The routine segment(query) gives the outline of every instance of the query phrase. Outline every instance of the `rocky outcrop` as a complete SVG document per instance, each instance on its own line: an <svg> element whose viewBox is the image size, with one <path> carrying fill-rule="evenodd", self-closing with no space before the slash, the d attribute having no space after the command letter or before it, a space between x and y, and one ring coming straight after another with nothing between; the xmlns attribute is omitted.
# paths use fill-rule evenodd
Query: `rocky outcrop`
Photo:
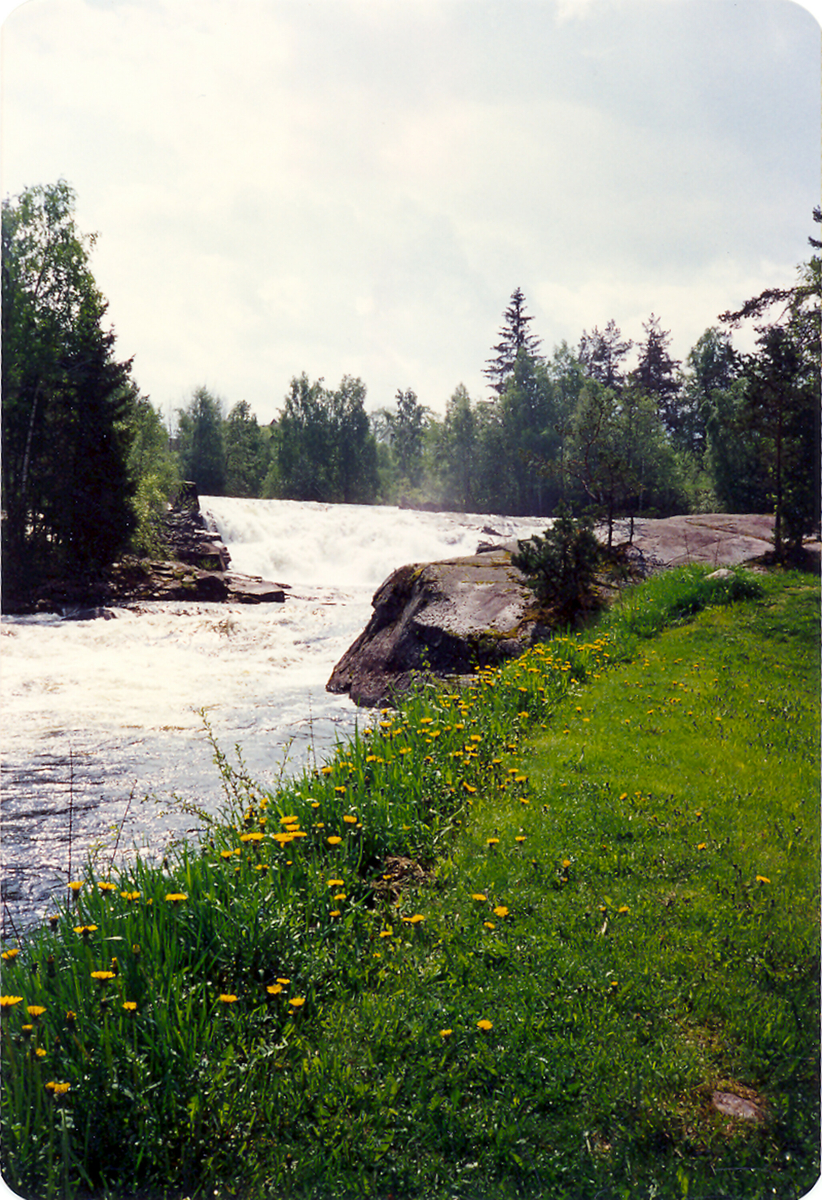
<svg viewBox="0 0 822 1200"><path fill-rule="evenodd" d="M199 506L199 500L195 486L190 483L185 485L174 506L169 510L164 522L163 536L168 548L169 558L196 567L200 570L226 572L232 559L224 543L209 530Z"/></svg>
<svg viewBox="0 0 822 1200"><path fill-rule="evenodd" d="M201 512L195 484L186 484L164 519L163 537L167 558L126 557L95 577L56 579L40 587L35 596L19 598L15 603L7 605L7 612L57 612L70 619L85 620L96 618L108 619L117 614L108 607L148 602L198 601L252 604L284 602L289 585L228 571L231 558L228 549L215 532L209 529Z"/></svg>
<svg viewBox="0 0 822 1200"><path fill-rule="evenodd" d="M635 552L642 554L650 567L668 567L698 562L716 566L733 566L773 553L774 515L760 514L721 514L696 514L656 519L637 518L634 523L632 544ZM629 522L620 520L614 528L615 541L628 537Z"/></svg>
<svg viewBox="0 0 822 1200"><path fill-rule="evenodd" d="M373 614L366 628L336 666L327 685L328 691L348 694L356 703L367 706L383 705L418 681L429 677L468 676L479 666L495 664L517 655L551 632L534 608L534 595L510 560L515 544L465 558L401 567L384 582L372 598ZM702 562L715 566L731 566L765 556L772 550L773 517L758 515L700 514L694 516L635 520L631 546L627 522L619 522L614 531L614 542L625 540L620 548L624 569L636 578L651 570L692 562Z"/></svg>
<svg viewBox="0 0 822 1200"><path fill-rule="evenodd" d="M498 548L475 556L403 567L393 573L377 591L372 600L374 612L366 628L336 665L326 688L333 693L347 693L357 704L369 706L391 703L392 697L429 676L467 676L478 666L493 665L517 655L548 632L534 613L534 597L521 574L512 565L509 551Z"/></svg>

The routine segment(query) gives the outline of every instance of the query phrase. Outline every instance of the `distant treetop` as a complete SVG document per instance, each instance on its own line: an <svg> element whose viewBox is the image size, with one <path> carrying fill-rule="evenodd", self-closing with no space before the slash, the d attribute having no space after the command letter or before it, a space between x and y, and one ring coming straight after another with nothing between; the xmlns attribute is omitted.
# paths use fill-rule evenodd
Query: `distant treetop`
<svg viewBox="0 0 822 1200"><path fill-rule="evenodd" d="M495 356L488 360L483 372L489 379L491 389L501 395L504 391L509 378L512 375L518 354L522 351L532 357L536 357L542 340L528 331L528 324L533 320L533 316L524 314L525 300L521 287L517 287L512 294L509 304L504 313L505 322L499 332L499 341L493 348Z"/></svg>

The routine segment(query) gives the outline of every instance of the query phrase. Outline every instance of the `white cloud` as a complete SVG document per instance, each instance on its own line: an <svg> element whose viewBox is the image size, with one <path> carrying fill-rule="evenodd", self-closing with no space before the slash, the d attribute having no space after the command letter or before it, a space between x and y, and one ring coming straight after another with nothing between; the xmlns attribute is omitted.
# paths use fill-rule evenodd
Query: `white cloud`
<svg viewBox="0 0 822 1200"><path fill-rule="evenodd" d="M511 290L521 284L546 349L612 317L634 338L652 310L672 329L679 357L719 312L768 284L786 282L806 248L811 206L818 201L819 55L810 18L786 0L553 0L325 0L29 0L4 25L3 192L65 176L77 189L79 227L101 232L93 263L125 356L134 354L134 377L156 402L170 407L203 380L234 402L245 397L263 420L275 414L292 374L302 371L336 382L345 371L363 376L373 406L388 403L398 387L413 386L424 403L440 409L461 379L476 397L484 393L482 370Z"/></svg>

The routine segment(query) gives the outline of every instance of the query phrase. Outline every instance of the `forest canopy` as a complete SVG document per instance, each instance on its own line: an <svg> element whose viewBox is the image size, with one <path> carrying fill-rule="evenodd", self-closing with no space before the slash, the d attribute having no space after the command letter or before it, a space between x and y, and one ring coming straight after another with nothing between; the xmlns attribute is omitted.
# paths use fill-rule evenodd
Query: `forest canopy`
<svg viewBox="0 0 822 1200"><path fill-rule="evenodd" d="M438 417L404 380L392 402L368 412L366 382L346 374L335 389L301 371L290 380L278 418L262 427L244 398L232 403L199 385L168 428L149 399L139 392L129 360L121 360L90 265L96 236L77 231L72 187L63 180L4 201L2 212L2 477L4 594L61 573L99 571L123 554L160 551L163 514L183 478L195 481L201 493L347 503L397 503L436 509L549 517L561 507L607 522L609 538L616 518L702 511L774 512L776 554L793 555L819 523L820 243L816 238L792 288L770 288L718 317L681 362L672 356L670 330L651 312L636 343L612 320L544 353L521 287L514 288L484 369L490 394L475 398L459 383ZM754 326L755 348L745 354L733 347L732 332L746 322Z"/></svg>

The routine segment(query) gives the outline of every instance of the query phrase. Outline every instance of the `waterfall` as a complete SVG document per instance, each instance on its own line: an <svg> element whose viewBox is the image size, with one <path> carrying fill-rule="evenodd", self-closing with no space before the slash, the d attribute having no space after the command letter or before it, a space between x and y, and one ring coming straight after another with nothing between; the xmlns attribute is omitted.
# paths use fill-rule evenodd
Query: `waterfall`
<svg viewBox="0 0 822 1200"><path fill-rule="evenodd" d="M421 562L474 554L480 542L508 540L544 530L546 519L512 518L487 515L423 512L387 506L337 505L277 500L253 500L207 496L201 498L201 511L227 544L232 555L232 568L242 573L257 575L273 581L338 587L367 586L374 590L394 569L409 562Z"/></svg>

